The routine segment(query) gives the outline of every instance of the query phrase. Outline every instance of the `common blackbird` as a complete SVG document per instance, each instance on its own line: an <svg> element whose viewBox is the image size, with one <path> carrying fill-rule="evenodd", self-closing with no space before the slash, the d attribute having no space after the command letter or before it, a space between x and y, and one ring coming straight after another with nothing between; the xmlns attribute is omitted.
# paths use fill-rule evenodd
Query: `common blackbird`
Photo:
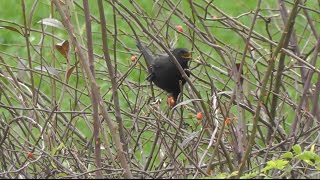
<svg viewBox="0 0 320 180"><path fill-rule="evenodd" d="M174 63L172 58L167 54L156 56L146 47L137 41L137 46L143 55L147 65L148 69L149 75L147 79L155 84L155 85L169 93L173 98L175 104L180 91L180 86L179 81L181 80L183 86L187 82L182 76L180 72ZM188 49L184 48L177 48L171 51L183 69L188 69L188 61L192 59L191 53ZM191 74L187 71L186 71L188 78Z"/></svg>

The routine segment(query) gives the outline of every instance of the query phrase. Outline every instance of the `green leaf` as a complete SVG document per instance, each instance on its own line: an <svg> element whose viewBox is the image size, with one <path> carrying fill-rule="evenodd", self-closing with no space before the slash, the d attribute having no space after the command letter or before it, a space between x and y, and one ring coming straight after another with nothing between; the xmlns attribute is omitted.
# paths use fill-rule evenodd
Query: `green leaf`
<svg viewBox="0 0 320 180"><path fill-rule="evenodd" d="M241 179L249 179L254 178L258 176L258 172L252 172L254 173L249 173L244 175L239 178Z"/></svg>
<svg viewBox="0 0 320 180"><path fill-rule="evenodd" d="M233 172L228 176L231 177L238 175L238 171L235 171Z"/></svg>
<svg viewBox="0 0 320 180"><path fill-rule="evenodd" d="M66 160L62 162L62 164L65 168L70 169L71 165L70 167L70 164L68 160Z"/></svg>
<svg viewBox="0 0 320 180"><path fill-rule="evenodd" d="M3 74L0 74L0 78L1 82L2 82L7 85L10 83L7 79L7 78L2 75Z"/></svg>
<svg viewBox="0 0 320 180"><path fill-rule="evenodd" d="M300 160L305 160L303 161L315 159L315 153L309 151L305 151L303 152L296 157Z"/></svg>
<svg viewBox="0 0 320 180"><path fill-rule="evenodd" d="M216 176L211 176L208 178L213 179L226 179L228 177L228 173L219 173L221 174L217 174Z"/></svg>
<svg viewBox="0 0 320 180"><path fill-rule="evenodd" d="M304 160L304 162L308 163L307 164L311 166L315 166L315 163L314 165L313 161L308 160Z"/></svg>
<svg viewBox="0 0 320 180"><path fill-rule="evenodd" d="M57 151L59 151L63 149L64 147L65 149L65 147L64 143L60 143L60 145L52 150L51 153L51 155L55 155Z"/></svg>
<svg viewBox="0 0 320 180"><path fill-rule="evenodd" d="M19 30L14 27L10 26L0 26L0 29L5 29L13 31L19 33L21 35L23 35Z"/></svg>
<svg viewBox="0 0 320 180"><path fill-rule="evenodd" d="M315 148L315 144L313 144L310 149L311 152L314 152Z"/></svg>
<svg viewBox="0 0 320 180"><path fill-rule="evenodd" d="M297 159L303 160L303 161L312 166L316 166L318 163L319 165L320 159L319 155L313 152L309 151L304 151L304 152L297 156Z"/></svg>
<svg viewBox="0 0 320 180"><path fill-rule="evenodd" d="M297 144L292 147L293 151L297 154L301 154L302 153L301 146Z"/></svg>
<svg viewBox="0 0 320 180"><path fill-rule="evenodd" d="M280 159L278 160L272 160L267 162L267 166L260 171L262 172L266 172L266 171L274 169L283 170L289 162L289 161L284 160Z"/></svg>
<svg viewBox="0 0 320 180"><path fill-rule="evenodd" d="M222 173L218 174L215 176L210 176L203 178L206 179L228 179L237 175L238 173L238 171L234 171L230 174L231 173Z"/></svg>
<svg viewBox="0 0 320 180"><path fill-rule="evenodd" d="M282 153L281 158L289 159L292 159L293 157L293 153L291 152L287 152L283 154Z"/></svg>

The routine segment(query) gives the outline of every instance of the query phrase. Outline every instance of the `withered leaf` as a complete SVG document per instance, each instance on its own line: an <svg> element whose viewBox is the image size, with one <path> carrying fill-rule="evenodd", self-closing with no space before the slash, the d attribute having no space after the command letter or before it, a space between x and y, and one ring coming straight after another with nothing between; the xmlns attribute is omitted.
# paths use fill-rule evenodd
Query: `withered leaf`
<svg viewBox="0 0 320 180"><path fill-rule="evenodd" d="M67 56L68 56L69 48L69 44L68 40L64 40L64 41L55 45L55 48L67 59L68 59Z"/></svg>

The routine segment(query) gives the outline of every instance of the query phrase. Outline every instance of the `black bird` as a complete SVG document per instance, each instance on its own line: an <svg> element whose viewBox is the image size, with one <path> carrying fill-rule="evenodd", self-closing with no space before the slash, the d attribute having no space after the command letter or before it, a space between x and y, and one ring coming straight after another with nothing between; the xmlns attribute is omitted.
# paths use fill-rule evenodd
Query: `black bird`
<svg viewBox="0 0 320 180"><path fill-rule="evenodd" d="M155 84L155 85L169 93L173 98L175 104L178 96L180 92L180 86L179 81L181 80L183 86L187 82L182 76L180 72L174 63L172 58L166 54L164 55L154 56L148 48L138 42L137 45L145 59L148 69L149 75L147 79ZM192 59L191 53L188 49L184 48L177 48L171 51L183 69L188 69L188 61ZM187 71L186 71L188 78L191 74Z"/></svg>

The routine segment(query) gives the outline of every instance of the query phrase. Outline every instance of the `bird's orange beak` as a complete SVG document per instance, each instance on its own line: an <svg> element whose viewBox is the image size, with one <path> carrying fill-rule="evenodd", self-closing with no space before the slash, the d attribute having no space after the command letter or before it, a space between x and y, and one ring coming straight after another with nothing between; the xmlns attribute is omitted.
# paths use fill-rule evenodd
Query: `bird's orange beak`
<svg viewBox="0 0 320 180"><path fill-rule="evenodd" d="M189 52L184 54L183 53L182 58L188 59L188 60L192 59L192 54L193 53Z"/></svg>

